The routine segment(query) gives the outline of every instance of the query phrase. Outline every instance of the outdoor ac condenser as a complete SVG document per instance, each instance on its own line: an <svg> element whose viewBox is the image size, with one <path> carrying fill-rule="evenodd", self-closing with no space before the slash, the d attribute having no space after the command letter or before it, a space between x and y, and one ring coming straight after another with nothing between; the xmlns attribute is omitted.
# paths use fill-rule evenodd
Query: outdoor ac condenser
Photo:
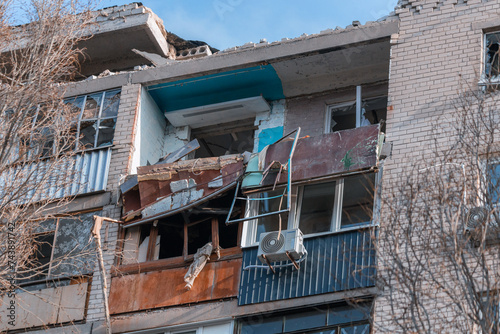
<svg viewBox="0 0 500 334"><path fill-rule="evenodd" d="M289 230L282 230L278 237L278 231L275 231L261 234L258 252L258 257L263 264L268 264L264 258L263 255L271 262L286 261L290 260L287 253L295 260L298 260L305 255L306 251L303 244L303 233L298 229L293 229Z"/></svg>
<svg viewBox="0 0 500 334"><path fill-rule="evenodd" d="M475 245L478 246L483 236L484 229L487 229L485 236L485 240L487 244L496 243L500 240L500 226L496 220L496 216L492 212L492 211L485 207L475 207L470 209L467 215L467 221L465 230L466 234L468 234Z"/></svg>

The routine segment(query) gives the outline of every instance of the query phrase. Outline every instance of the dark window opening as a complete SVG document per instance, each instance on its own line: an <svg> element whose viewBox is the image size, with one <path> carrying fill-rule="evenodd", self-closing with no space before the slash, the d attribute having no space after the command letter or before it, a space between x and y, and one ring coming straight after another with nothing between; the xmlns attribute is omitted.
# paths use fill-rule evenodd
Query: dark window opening
<svg viewBox="0 0 500 334"><path fill-rule="evenodd" d="M381 132L385 132L385 121L387 118L387 102L388 104L387 96L380 97L369 99L363 100L361 114L362 112L362 122L361 126L381 123L381 121L384 121L383 126L382 124Z"/></svg>
<svg viewBox="0 0 500 334"><path fill-rule="evenodd" d="M218 219L219 241L219 246L223 249L231 248L238 246L238 230L239 232L238 224L234 224L226 226L224 219Z"/></svg>
<svg viewBox="0 0 500 334"><path fill-rule="evenodd" d="M388 104L387 96L380 97L364 99L361 102L359 120L359 126L357 119L357 109L356 102L347 103L331 107L330 110L329 131L334 132L343 130L352 129L359 127L383 123L381 131L385 133L385 121L387 117L387 102Z"/></svg>
<svg viewBox="0 0 500 334"><path fill-rule="evenodd" d="M335 198L335 182L330 182L326 183L323 183L304 186L299 221L299 229L305 234L321 233L330 231L332 222L332 218Z"/></svg>
<svg viewBox="0 0 500 334"><path fill-rule="evenodd" d="M49 267L51 259L55 233L51 232L52 233L48 233L35 236L33 240L33 251L30 256L28 264L28 272L21 276L33 281L34 280L39 280L43 279L47 277L49 272Z"/></svg>
<svg viewBox="0 0 500 334"><path fill-rule="evenodd" d="M214 250L218 248L227 249L239 246L239 234L240 228L238 224L226 226L225 222L234 193L228 191L228 194L211 200L191 209L159 220L155 223L144 224L139 227L132 227L128 229L128 237L125 241L124 250L125 254L123 264L133 263L133 261L141 262L179 257L187 257L196 253L198 249L211 242ZM236 215L241 215L242 209L237 207L232 212ZM154 237L154 242L149 240Z"/></svg>
<svg viewBox="0 0 500 334"><path fill-rule="evenodd" d="M497 77L500 73L499 52L500 36L500 32L496 32L487 34L486 35L486 39L485 44L486 48L485 53L485 68L484 74L486 78L492 78Z"/></svg>
<svg viewBox="0 0 500 334"><path fill-rule="evenodd" d="M343 130L356 128L356 103L351 104L337 107L331 109L331 122L330 124L331 132L334 132Z"/></svg>
<svg viewBox="0 0 500 334"><path fill-rule="evenodd" d="M188 254L195 254L198 249L203 247L207 243L212 241L212 227L210 223L210 218L208 218L201 222L192 225L188 225L187 229L188 231Z"/></svg>
<svg viewBox="0 0 500 334"><path fill-rule="evenodd" d="M256 128L254 125L254 119L248 119L229 123L224 123L217 126L213 126L195 129L192 130L192 139L197 138L200 144L200 148L196 150L194 158L216 157L226 155L242 153L246 151L251 152L253 151L254 141L254 131Z"/></svg>
<svg viewBox="0 0 500 334"><path fill-rule="evenodd" d="M184 228L183 223L175 220L180 218L175 216L171 219L167 219L158 223L159 247L159 259L178 257L183 255L184 239Z"/></svg>

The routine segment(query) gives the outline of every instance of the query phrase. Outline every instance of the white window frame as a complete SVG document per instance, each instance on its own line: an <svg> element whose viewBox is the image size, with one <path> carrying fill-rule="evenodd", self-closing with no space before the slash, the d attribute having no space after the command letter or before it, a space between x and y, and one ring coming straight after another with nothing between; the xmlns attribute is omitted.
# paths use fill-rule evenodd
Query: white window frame
<svg viewBox="0 0 500 334"><path fill-rule="evenodd" d="M333 110L344 107L355 105L356 111L356 122L355 129L365 125L362 125L363 120L366 120L363 115L363 107L362 86L356 86L356 96L355 100L351 100L349 101L336 104L330 104L326 106L325 119L325 123L324 134L331 133L331 123ZM368 97L363 100L370 100L379 98L386 97L386 95L377 95L379 96Z"/></svg>
<svg viewBox="0 0 500 334"><path fill-rule="evenodd" d="M330 230L324 232L308 234L304 235L304 238L311 238L319 236L338 233L352 230L356 230L370 226L375 226L378 221L379 214L377 211L380 207L379 185L381 184L381 179L382 173L380 169L374 176L375 182L373 210L372 218L370 223L342 228L341 223L342 209L344 189L344 179L350 176L363 175L368 175L372 173L358 173L335 179L322 182L312 183L313 184L320 184L335 181L335 197L333 207ZM303 195L305 185L293 185L291 192L292 204L290 210L288 221L282 226L282 230L289 229L299 228L300 222L299 220ZM256 240L257 236L257 219L244 221L242 236L242 248L258 246L259 242ZM256 209L258 206L254 204L258 201L247 200L245 211L245 217L255 216L257 212ZM250 198L258 197L260 193L249 195Z"/></svg>
<svg viewBox="0 0 500 334"><path fill-rule="evenodd" d="M498 76L494 77L487 78L486 76L487 54L487 36L493 34L499 34L500 36L500 30L495 30L493 31L483 32L482 45L481 69L480 73L481 73L479 84L482 85L486 85L490 83L500 83L500 73ZM500 49L499 52L500 54Z"/></svg>

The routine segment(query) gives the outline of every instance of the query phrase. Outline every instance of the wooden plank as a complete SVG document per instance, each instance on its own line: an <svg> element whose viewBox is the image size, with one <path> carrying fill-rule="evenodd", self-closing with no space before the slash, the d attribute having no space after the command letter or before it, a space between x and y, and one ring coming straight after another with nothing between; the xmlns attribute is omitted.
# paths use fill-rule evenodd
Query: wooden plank
<svg viewBox="0 0 500 334"><path fill-rule="evenodd" d="M175 151L160 159L161 160L154 165L160 164L171 163L172 163L177 161L188 154L201 147L197 139L195 139L190 142L179 149Z"/></svg>

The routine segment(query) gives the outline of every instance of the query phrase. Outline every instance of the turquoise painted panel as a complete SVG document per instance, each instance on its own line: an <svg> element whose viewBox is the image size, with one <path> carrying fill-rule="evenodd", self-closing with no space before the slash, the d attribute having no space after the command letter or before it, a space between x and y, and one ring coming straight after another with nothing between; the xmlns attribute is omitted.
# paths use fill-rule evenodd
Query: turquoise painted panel
<svg viewBox="0 0 500 334"><path fill-rule="evenodd" d="M308 253L307 258L301 263L298 271L293 267L276 268L276 275L268 269L256 269L242 270L238 298L238 304L243 305L301 297L375 286L376 266L375 250L370 229L342 233L304 239L304 245ZM244 268L249 265L262 265L257 257L257 247L243 249L243 256L242 267ZM286 264L283 262L275 264Z"/></svg>
<svg viewBox="0 0 500 334"><path fill-rule="evenodd" d="M259 138L258 151L260 152L265 146L270 145L274 143L278 140L283 137L283 126L279 126L279 127L264 129L260 132L258 138Z"/></svg>
<svg viewBox="0 0 500 334"><path fill-rule="evenodd" d="M250 187L254 187L259 185L262 179L263 171L259 171L258 163L259 161L259 155L257 154L253 154L250 158L246 168L245 175L242 181L242 188Z"/></svg>
<svg viewBox="0 0 500 334"><path fill-rule="evenodd" d="M171 111L218 103L262 95L266 100L275 100L284 98L282 85L281 81L273 67L270 65L264 65L249 68L230 71L204 76L172 82L149 86L147 89L159 107L162 112Z"/></svg>

